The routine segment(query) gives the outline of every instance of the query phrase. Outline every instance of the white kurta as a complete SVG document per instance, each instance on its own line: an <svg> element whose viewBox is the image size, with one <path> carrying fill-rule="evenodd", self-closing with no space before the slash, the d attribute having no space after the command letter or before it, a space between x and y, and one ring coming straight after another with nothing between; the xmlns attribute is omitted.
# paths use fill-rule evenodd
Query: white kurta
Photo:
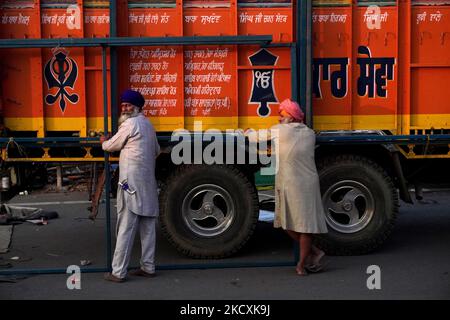
<svg viewBox="0 0 450 320"><path fill-rule="evenodd" d="M141 114L123 122L118 131L111 139L102 144L103 150L110 152L121 150L119 164L119 182L127 181L130 190L135 190L135 194L129 194L119 186L117 196L117 211L118 217L116 231L117 240L112 265L112 275L121 278L125 278L130 260L135 235L139 230L141 241L142 250L140 263L141 269L149 273L155 273L155 261L154 263L156 234L155 228L158 211L158 202L157 187L155 175L155 159L160 150L153 125Z"/></svg>
<svg viewBox="0 0 450 320"><path fill-rule="evenodd" d="M302 123L278 124L271 128L279 131L274 136L274 142L278 144L278 152L277 159L279 164L275 182L275 190L276 208L274 226L302 233L326 233L327 229L324 210L321 197L318 173L316 167L314 154L315 146L315 132Z"/></svg>
<svg viewBox="0 0 450 320"><path fill-rule="evenodd" d="M318 173L316 167L314 154L315 146L315 132L302 123L290 123L288 124L279 124L270 128L270 138L273 144L272 148L272 152L276 153L277 169L275 180L275 212L274 227L302 233L326 233L327 229L324 210L321 197ZM250 141L260 141L268 136L258 136L251 134L248 136Z"/></svg>
<svg viewBox="0 0 450 320"><path fill-rule="evenodd" d="M158 154L160 149L153 126L144 115L140 114L138 116L130 118L123 122L118 131L113 137L102 144L103 150L110 152L120 151L119 170L120 168L119 182L127 181L131 190L136 190L136 193L132 195L126 192L119 187L117 197L117 210L121 211L125 205L134 214L153 217L158 216L159 209L158 204L157 185L155 175L155 159Z"/></svg>

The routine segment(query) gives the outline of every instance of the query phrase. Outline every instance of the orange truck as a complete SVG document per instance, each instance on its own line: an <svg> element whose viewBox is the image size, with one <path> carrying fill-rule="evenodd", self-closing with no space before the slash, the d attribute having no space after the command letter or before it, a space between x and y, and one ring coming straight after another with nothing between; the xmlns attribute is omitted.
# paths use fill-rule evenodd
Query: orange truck
<svg viewBox="0 0 450 320"><path fill-rule="evenodd" d="M246 160L240 163L195 161L190 164L173 162L173 133L185 128L195 138L215 128L236 143L236 135L226 133L239 128L265 129L276 123L278 103L287 98L298 99L306 113L307 123L318 132L316 158L329 233L316 241L330 254L360 254L372 251L384 242L393 229L400 201L412 202L409 190L413 186L419 199L424 185L441 185L449 182L448 159L450 155L450 1L400 0L393 1L321 0L129 0L106 1L86 0L0 0L0 106L2 125L2 190L20 190L38 164L54 162L86 162L105 161L97 137L105 132L117 130L117 93L128 87L140 91L146 98L144 112L155 127L165 152L158 159L157 174L161 184L160 198L161 226L168 240L181 252L196 258L222 258L237 252L251 236L258 220L259 208L255 175L263 163ZM200 153L209 147L204 138L200 143Z"/></svg>

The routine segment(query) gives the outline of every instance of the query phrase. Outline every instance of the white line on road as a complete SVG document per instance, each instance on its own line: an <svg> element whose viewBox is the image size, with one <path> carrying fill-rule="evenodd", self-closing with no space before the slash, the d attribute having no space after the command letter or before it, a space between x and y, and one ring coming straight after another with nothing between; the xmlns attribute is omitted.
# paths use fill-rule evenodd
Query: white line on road
<svg viewBox="0 0 450 320"><path fill-rule="evenodd" d="M264 194L259 193L259 196L262 197L270 198L271 199L275 199L275 196Z"/></svg>
<svg viewBox="0 0 450 320"><path fill-rule="evenodd" d="M82 200L78 201L64 201L44 202L39 202L19 203L10 203L10 205L15 206L23 206L42 205L56 205L75 204L89 204L92 202L90 201L85 200ZM106 200L101 200L100 203L104 203L105 201Z"/></svg>
<svg viewBox="0 0 450 320"><path fill-rule="evenodd" d="M81 200L77 201L63 201L43 202L38 202L18 203L10 203L10 205L15 206L24 206L45 205L59 205L80 204L90 204L91 202L92 201L84 200ZM274 196L261 193L259 193L259 196L262 197L274 199L275 198ZM101 202L99 203L103 203L106 201L103 199L99 201ZM111 199L112 203L116 199Z"/></svg>

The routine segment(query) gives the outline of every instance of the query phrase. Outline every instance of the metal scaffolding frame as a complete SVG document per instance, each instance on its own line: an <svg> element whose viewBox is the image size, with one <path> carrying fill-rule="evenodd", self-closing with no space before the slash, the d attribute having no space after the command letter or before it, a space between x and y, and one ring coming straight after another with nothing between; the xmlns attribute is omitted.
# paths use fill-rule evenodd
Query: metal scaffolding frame
<svg viewBox="0 0 450 320"><path fill-rule="evenodd" d="M298 88L297 59L298 43L271 44L272 40L272 35L248 36L209 36L187 37L117 37L117 1L110 1L110 38L63 38L41 39L0 39L0 49L13 48L73 47L102 47L103 106L104 110L104 133L108 132L107 78L107 49L110 48L111 102L112 128L114 132L117 122L117 102L115 98L117 91L117 54L116 47L138 46L175 45L259 45L263 47L290 47L292 75L292 95L296 100ZM106 229L106 267L100 268L80 267L81 272L87 273L111 271L112 250L111 231L111 210L110 203L111 177L109 167L109 154L104 152L104 162L106 173L105 193ZM0 145L4 146L12 140L25 145L54 146L55 141L60 146L98 146L99 138L83 138L54 137L50 138L0 138ZM157 270L188 269L229 268L258 267L292 266L296 264L295 257L293 261L279 262L238 263L234 262L222 263L204 263L169 265L156 265ZM44 268L40 269L20 269L0 270L0 275L33 274L52 274L67 273L65 268ZM294 246L294 257L298 256L298 246ZM170 137L161 136L160 140L166 140Z"/></svg>
<svg viewBox="0 0 450 320"><path fill-rule="evenodd" d="M272 44L272 35L254 36L210 36L188 37L117 37L117 1L110 1L110 38L12 39L0 39L0 49L9 48L17 48L68 47L102 47L103 100L104 114L104 132L108 133L108 111L111 111L111 127L113 132L117 126L117 101L116 97L118 84L117 67L117 47L124 47L136 45L142 46L169 45L259 45L263 47L290 47L291 61L292 98L299 101L306 114L306 122L312 129L311 84L311 68L312 64L311 35L312 24L311 20L312 0L298 1L295 14L297 23L296 28L298 41L294 43ZM397 145L408 144L450 143L450 135L446 134L438 135L390 136L382 135L337 135L317 136L317 144L393 144ZM296 264L299 250L298 245L294 244L294 261L268 262L233 262L182 264L176 265L158 265L157 270L194 269L292 266ZM0 144L3 148L11 139L24 145L55 146L55 141L60 146L98 146L99 138L83 138L54 137L50 138L0 138ZM112 244L111 239L111 222L110 193L111 187L109 165L109 155L105 151L104 160L106 175L105 191L106 199L106 240L107 248L106 256L107 266L103 268L90 268L82 267L81 271L86 273L111 271ZM66 273L66 269L54 268L45 269L30 269L0 270L0 275L25 274L49 274ZM108 110L107 99L107 49L110 49L111 101L111 110ZM160 135L160 141L170 141L170 136Z"/></svg>
<svg viewBox="0 0 450 320"><path fill-rule="evenodd" d="M208 36L200 37L173 37L169 38L153 37L125 38L116 37L87 39L83 38L37 39L14 39L0 40L0 48L29 48L52 47L102 47L103 102L104 112L104 133L108 132L107 76L107 48L123 47L135 45L144 46L167 45L231 45L248 44L259 45L263 47L291 47L291 58L292 70L297 70L295 55L296 51L295 44L271 44L272 38L271 34L261 36L224 36L212 37ZM0 138L0 145L5 146L8 142L13 141L24 145L53 146L56 141L59 146L98 146L99 138L50 137L52 138ZM111 271L112 253L110 192L111 186L109 164L109 154L104 152L104 162L106 173L105 193L106 229L106 268L81 268L81 272L102 272ZM158 265L157 270L224 268L286 266L294 265L296 261L287 262L241 263L214 263L202 264ZM49 274L66 273L66 269L52 268L42 269L27 269L1 270L0 275L23 274ZM295 97L296 85L296 72L293 72L293 94ZM114 97L117 91L117 87L111 87L111 96ZM116 66L111 65L111 73L116 72ZM167 141L169 136L159 138Z"/></svg>

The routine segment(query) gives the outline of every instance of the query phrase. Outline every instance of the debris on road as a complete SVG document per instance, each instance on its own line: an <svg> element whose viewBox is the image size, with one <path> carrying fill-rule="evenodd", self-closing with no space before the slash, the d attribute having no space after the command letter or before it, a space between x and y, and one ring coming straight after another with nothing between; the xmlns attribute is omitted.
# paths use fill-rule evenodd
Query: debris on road
<svg viewBox="0 0 450 320"><path fill-rule="evenodd" d="M81 266L87 266L92 264L93 263L89 260L81 260L80 263Z"/></svg>

